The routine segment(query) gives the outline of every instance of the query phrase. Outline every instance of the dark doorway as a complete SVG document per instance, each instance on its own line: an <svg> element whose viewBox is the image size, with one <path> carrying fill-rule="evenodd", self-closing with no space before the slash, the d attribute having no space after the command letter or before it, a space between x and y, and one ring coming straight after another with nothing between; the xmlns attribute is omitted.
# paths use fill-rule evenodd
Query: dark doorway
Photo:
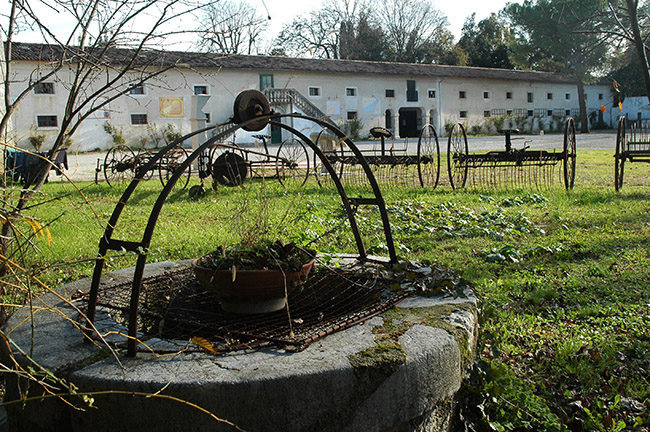
<svg viewBox="0 0 650 432"><path fill-rule="evenodd" d="M280 126L273 124L271 124L271 143L274 144L278 144L282 142L282 130Z"/></svg>
<svg viewBox="0 0 650 432"><path fill-rule="evenodd" d="M418 109L403 109L405 108L399 110L399 136L403 138L410 137L419 137L418 126Z"/></svg>

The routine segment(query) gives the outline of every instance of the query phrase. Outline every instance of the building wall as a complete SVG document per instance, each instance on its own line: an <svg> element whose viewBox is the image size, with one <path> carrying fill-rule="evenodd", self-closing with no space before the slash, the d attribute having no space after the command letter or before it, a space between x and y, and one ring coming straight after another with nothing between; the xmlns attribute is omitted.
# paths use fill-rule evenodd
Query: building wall
<svg viewBox="0 0 650 432"><path fill-rule="evenodd" d="M111 145L112 139L104 130L104 124L109 123L121 131L128 144L151 146L162 143L156 137L169 124L185 134L201 124L206 112L211 123L225 123L232 115L234 98L243 90L261 88L260 75L272 75L274 88L294 88L343 128L353 117L362 123L362 138L372 126L389 126L397 137L411 134L427 123L432 123L440 135L445 135L445 127L458 122L464 123L469 131L493 131L499 124L497 119L509 115L506 126L514 126L535 132L541 127L549 129L563 121L567 114L577 116L578 106L576 85L511 80L444 78L398 75L372 75L305 73L264 70L223 70L178 68L144 84L144 94L124 95L85 121L72 137L73 150L105 149ZM72 76L68 71L61 71L54 82L54 94L29 94L14 116L14 128L19 144L27 149L30 134L46 134L45 150L52 142L59 127L38 127L38 116L56 115L60 121L67 95L63 82ZM611 94L608 85L586 87L588 112L597 111L604 101L611 103ZM16 95L26 84L21 84L37 67L36 62L16 62L14 69L19 81L11 89ZM197 104L194 94L196 85L206 90L209 97L201 113L193 112L192 106ZM300 120L284 119L307 135L319 132ZM252 134L240 131L235 138L240 143L253 142ZM146 115L147 124L132 125L132 115ZM280 112L300 111L294 106L273 107ZM611 115L604 120L611 124ZM522 115L517 119L512 118L513 114Z"/></svg>

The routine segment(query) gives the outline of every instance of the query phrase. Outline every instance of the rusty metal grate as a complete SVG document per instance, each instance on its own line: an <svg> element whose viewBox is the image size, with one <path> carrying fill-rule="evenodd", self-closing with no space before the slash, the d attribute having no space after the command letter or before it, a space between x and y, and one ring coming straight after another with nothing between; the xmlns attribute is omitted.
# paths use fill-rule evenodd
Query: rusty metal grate
<svg viewBox="0 0 650 432"><path fill-rule="evenodd" d="M197 336L209 340L217 352L223 352L271 346L300 350L319 338L361 322L391 307L400 300L414 293L391 289L389 280L381 279L380 272L321 268L315 269L301 291L290 295L288 300L291 322L286 310L260 315L240 315L223 311L214 295L200 287L190 267L144 279L139 303L138 332L145 338L158 338L166 340L186 341ZM98 306L106 311L116 323L127 326L131 283L122 283L99 288ZM182 348L186 351L200 350L198 346L190 345ZM151 348L156 352L165 352L165 349ZM82 295L81 300L87 300L87 295Z"/></svg>

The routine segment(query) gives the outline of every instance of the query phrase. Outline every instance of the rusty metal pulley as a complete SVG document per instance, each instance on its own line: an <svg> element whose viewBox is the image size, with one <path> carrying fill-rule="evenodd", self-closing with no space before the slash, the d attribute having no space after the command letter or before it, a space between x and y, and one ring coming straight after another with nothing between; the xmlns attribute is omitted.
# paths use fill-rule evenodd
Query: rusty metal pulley
<svg viewBox="0 0 650 432"><path fill-rule="evenodd" d="M271 113L270 105L268 100L262 92L255 90L247 90L240 93L235 99L233 111L233 123L240 124L255 118L265 116ZM256 131L260 131L266 127L269 122L269 118L261 118L242 127L242 129L251 132Z"/></svg>

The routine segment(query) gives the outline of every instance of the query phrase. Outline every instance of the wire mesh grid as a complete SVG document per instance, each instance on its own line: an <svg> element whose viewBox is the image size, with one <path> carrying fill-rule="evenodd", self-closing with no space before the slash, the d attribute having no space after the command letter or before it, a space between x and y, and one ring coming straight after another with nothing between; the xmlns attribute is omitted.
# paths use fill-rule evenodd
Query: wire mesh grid
<svg viewBox="0 0 650 432"><path fill-rule="evenodd" d="M391 289L389 282L375 272L361 272L344 267L334 270L327 268L316 269L300 290L289 295L287 309L272 313L253 315L235 314L223 311L216 296L202 288L195 278L191 267L143 279L138 316L138 335L143 340L154 338L169 341L157 348L153 345L148 345L152 351L161 353L176 350L169 347L181 347L185 351L199 351L200 347L186 342L196 337L206 339L218 353L272 346L301 350L317 339L361 322L389 308L412 293ZM131 286L130 282L101 287L97 306L119 326L127 326ZM87 294L80 297L82 301L87 300Z"/></svg>

